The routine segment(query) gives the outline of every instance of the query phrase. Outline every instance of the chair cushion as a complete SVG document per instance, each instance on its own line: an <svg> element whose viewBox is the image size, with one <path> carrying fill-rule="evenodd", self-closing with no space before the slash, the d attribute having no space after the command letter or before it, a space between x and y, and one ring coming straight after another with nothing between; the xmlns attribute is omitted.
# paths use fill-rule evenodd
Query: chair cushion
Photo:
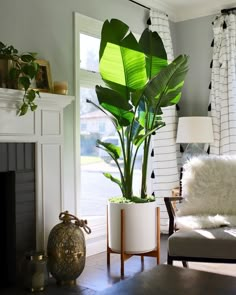
<svg viewBox="0 0 236 295"><path fill-rule="evenodd" d="M180 230L171 235L168 240L168 245L169 255L172 256L196 257L201 258L217 258L232 259L236 259L236 228L224 227L209 229L199 229L188 231Z"/></svg>

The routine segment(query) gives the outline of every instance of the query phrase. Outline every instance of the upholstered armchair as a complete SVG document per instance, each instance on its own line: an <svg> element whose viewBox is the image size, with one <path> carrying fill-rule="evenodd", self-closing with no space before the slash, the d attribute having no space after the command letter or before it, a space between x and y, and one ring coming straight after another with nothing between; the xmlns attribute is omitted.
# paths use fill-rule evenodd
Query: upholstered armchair
<svg viewBox="0 0 236 295"><path fill-rule="evenodd" d="M209 262L236 263L236 157L224 156L210 156L204 157L193 158L185 164L183 172L182 183L182 196L173 198L165 198L165 202L169 216L168 260L168 264L173 264L174 260L183 261L183 265L187 266L187 261Z"/></svg>

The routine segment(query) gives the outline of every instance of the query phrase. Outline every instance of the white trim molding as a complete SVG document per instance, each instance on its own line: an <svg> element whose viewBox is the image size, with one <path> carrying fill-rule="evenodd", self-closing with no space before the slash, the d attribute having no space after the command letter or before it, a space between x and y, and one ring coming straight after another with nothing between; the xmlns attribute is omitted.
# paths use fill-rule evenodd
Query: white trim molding
<svg viewBox="0 0 236 295"><path fill-rule="evenodd" d="M63 183L64 179L63 162L64 162L63 149L63 109L73 101L75 97L69 96L52 94L48 93L40 93L41 98L37 98L36 104L39 106L35 112L28 111L27 115L21 116L16 115L20 103L22 103L23 92L19 90L6 89L0 88L0 142L30 142L35 143L35 164L36 186L36 241L38 250L46 249L48 236L51 229L59 222L58 217L61 211L65 210L64 205L64 187Z"/></svg>

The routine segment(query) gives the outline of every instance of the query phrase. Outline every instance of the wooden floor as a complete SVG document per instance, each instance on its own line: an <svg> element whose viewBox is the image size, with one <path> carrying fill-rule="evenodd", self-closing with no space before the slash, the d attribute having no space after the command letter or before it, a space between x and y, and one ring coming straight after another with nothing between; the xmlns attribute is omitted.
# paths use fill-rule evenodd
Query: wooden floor
<svg viewBox="0 0 236 295"><path fill-rule="evenodd" d="M53 294L62 295L92 295L99 291L103 290L116 283L122 280L120 274L120 255L116 254L111 254L111 262L110 269L111 270L107 269L106 252L104 252L93 256L87 257L85 267L82 273L77 280L77 285L72 287L67 287L65 286L61 287L57 286L55 281L52 277L49 283L46 287L44 292L40 292L40 295L55 295ZM136 274L149 269L153 268L156 264L156 259L151 257L144 257L144 264L142 265L140 256L133 256L125 261L125 274L124 279L130 278ZM11 288L3 289L2 290L0 286L0 295L20 295L27 294L26 291L21 288ZM166 263L167 235L161 235L161 263Z"/></svg>
<svg viewBox="0 0 236 295"><path fill-rule="evenodd" d="M111 254L111 263L110 270L107 269L106 252L104 252L93 256L87 257L85 267L82 273L77 280L77 285L72 287L63 286L63 287L58 286L53 278L51 278L49 283L46 287L44 292L36 293L42 295L93 295L100 291L101 291L122 280L120 276L120 255L116 254ZM130 278L143 271L153 268L156 264L156 258L144 257L144 263L142 266L141 260L139 256L133 256L125 262L125 275L124 279ZM232 276L236 276L236 265L208 264L191 263L190 267L195 269L229 275ZM23 295L27 294L26 291L21 288L13 288L1 289L0 285L0 295ZM161 264L166 263L167 249L167 235L161 235ZM182 266L180 262L175 262L175 266Z"/></svg>
<svg viewBox="0 0 236 295"><path fill-rule="evenodd" d="M86 265L84 271L80 276L77 281L79 286L80 285L96 291L100 291L118 282L122 279L120 275L120 255L116 254L111 254L111 262L110 269L111 270L107 269L106 256L106 252L102 253L88 257L86 261ZM156 259L151 257L144 257L144 264L142 265L140 256L133 256L125 261L125 274L124 279L130 278L136 274L154 267L156 264ZM167 256L167 235L161 235L161 263L165 263Z"/></svg>

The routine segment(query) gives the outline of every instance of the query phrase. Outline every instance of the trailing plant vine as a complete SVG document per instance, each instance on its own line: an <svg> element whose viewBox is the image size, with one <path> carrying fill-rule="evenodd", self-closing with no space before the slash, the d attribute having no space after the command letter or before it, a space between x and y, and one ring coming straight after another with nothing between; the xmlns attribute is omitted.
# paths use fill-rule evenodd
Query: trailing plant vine
<svg viewBox="0 0 236 295"><path fill-rule="evenodd" d="M37 75L39 69L39 65L36 61L36 57L37 53L28 52L20 54L16 48L12 45L7 45L1 42L0 43L0 60L4 60L8 63L8 67L7 77L5 81L6 87L16 89L23 89L24 93L22 99L23 101L18 110L18 115L22 116L26 114L28 110L35 111L37 107L35 101L36 97L40 97L40 94L38 90L35 90L30 87L32 81Z"/></svg>

